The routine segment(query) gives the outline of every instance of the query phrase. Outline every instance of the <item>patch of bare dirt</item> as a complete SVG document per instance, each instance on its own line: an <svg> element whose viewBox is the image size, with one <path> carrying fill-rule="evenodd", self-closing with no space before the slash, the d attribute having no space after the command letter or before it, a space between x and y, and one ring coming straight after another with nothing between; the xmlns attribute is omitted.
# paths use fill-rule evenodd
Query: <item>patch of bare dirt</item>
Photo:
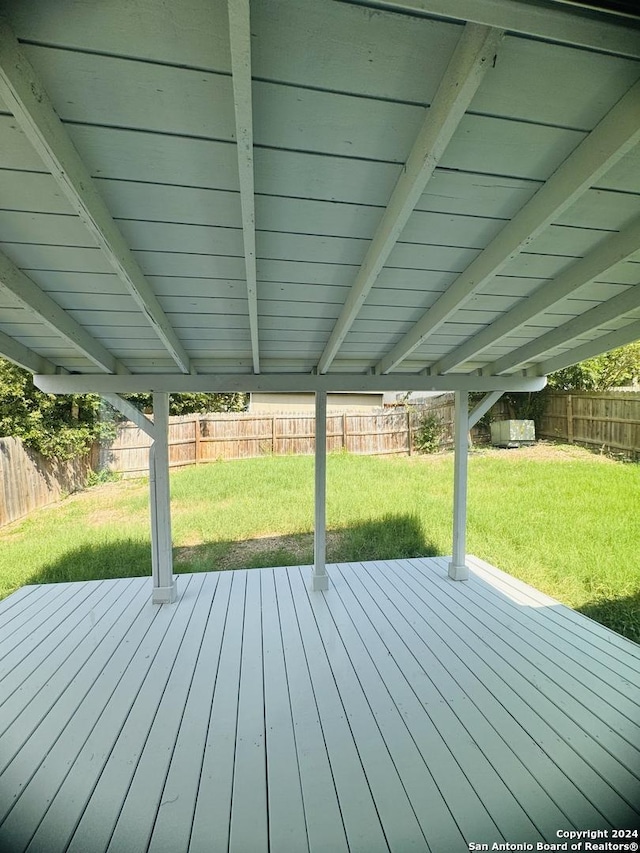
<svg viewBox="0 0 640 853"><path fill-rule="evenodd" d="M532 446L508 449L492 448L475 448L475 453L496 456L512 461L527 460L550 462L569 462L573 461L596 462L607 464L614 464L616 460L604 454L596 453L578 445L561 444L545 441L539 441Z"/></svg>
<svg viewBox="0 0 640 853"><path fill-rule="evenodd" d="M309 563L309 554L313 552L313 533L305 533L303 534L277 535L266 535L235 543L231 547L225 556L220 562L219 568L224 569L241 565L250 558L260 554L265 554L284 549L302 563ZM340 536L340 531L326 531L327 551L338 543Z"/></svg>

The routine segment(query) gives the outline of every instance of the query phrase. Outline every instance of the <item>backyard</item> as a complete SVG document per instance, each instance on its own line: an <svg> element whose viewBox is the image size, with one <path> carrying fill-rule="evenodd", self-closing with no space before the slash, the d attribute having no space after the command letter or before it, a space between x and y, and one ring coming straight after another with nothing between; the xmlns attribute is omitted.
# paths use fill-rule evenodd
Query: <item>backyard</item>
<svg viewBox="0 0 640 853"><path fill-rule="evenodd" d="M640 530L640 467L593 454L576 447L540 443L534 448L507 451L477 450L470 455L467 550L639 643L640 639L640 576L637 553ZM177 573L312 563L313 556L313 457L285 456L215 463L176 470L171 475L174 560ZM328 563L450 554L453 455L401 457L367 457L341 453L329 455L327 496ZM23 584L151 575L147 481L141 478L98 485L0 530L0 595L5 596Z"/></svg>

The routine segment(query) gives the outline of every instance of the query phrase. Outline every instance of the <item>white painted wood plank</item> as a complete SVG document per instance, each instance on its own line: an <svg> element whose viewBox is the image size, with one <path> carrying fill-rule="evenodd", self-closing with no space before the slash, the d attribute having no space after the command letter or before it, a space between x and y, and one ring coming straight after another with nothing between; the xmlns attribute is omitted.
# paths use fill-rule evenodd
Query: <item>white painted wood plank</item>
<svg viewBox="0 0 640 853"><path fill-rule="evenodd" d="M268 836L270 848L285 853L301 853L308 848L308 841L297 747L301 733L296 734L292 713L289 675L285 662L275 579L276 570L261 570L262 629L264 680L264 724L266 735L266 761L268 804Z"/></svg>
<svg viewBox="0 0 640 853"><path fill-rule="evenodd" d="M450 591L444 600L437 587L433 587L429 594L448 610L448 622L456 631L451 633L450 648L476 661L484 654L490 656L491 668L499 678L498 689L507 685L529 709L517 712L522 723L534 713L559 737L553 750L554 760L561 765L567 776L574 779L591 801L612 825L623 825L637 820L637 814L628 802L637 802L640 783L605 750L581 728L581 722L572 720L561 707L562 693L558 697L558 705L546 697L537 687L528 670L519 657L509 655L509 645L496 632L484 630L477 620L471 622L468 613L462 609ZM422 604L431 609L423 591L408 575L399 576L393 581L411 597L418 595ZM506 708L514 709L513 696L500 696ZM533 734L533 720L526 724ZM418 619L423 622L426 616L424 612ZM395 565L390 563L389 567L395 572Z"/></svg>
<svg viewBox="0 0 640 853"><path fill-rule="evenodd" d="M382 723L380 715L370 705L376 698L367 695L326 604L324 595L319 596L311 594L308 598L308 615L315 619L347 718L350 722L354 739L390 851L424 850L425 839L417 817L415 806L408 797L398 764L401 760L401 754L390 745L391 729ZM300 574L290 573L294 596L302 598L307 586ZM401 721L396 718L393 724L398 725Z"/></svg>
<svg viewBox="0 0 640 853"><path fill-rule="evenodd" d="M223 640L205 747L201 767L201 773L193 821L193 829L189 844L189 853L203 853L210 850L212 838L223 849L228 849L231 814L233 774L237 725L246 579L246 571L238 571L233 574L227 619Z"/></svg>
<svg viewBox="0 0 640 853"><path fill-rule="evenodd" d="M544 608L543 612L545 616L560 624L570 627L572 622L581 634L586 630L590 645L613 657L630 663L629 656L634 659L640 656L640 648L613 631L607 629L591 620L587 619L572 609L561 604L552 598L508 574L492 566L476 557L472 557L474 567L481 572L491 578L491 582L500 586L505 585L512 591L518 591L534 602L549 606Z"/></svg>
<svg viewBox="0 0 640 853"><path fill-rule="evenodd" d="M44 585L31 585L20 588L0 602L0 614L2 621L0 628L0 641L4 641L6 637L32 619L35 614L39 612L45 602L48 603L48 598L45 591ZM63 594L69 585L62 583L53 588L50 594L54 596Z"/></svg>
<svg viewBox="0 0 640 853"><path fill-rule="evenodd" d="M507 744L501 742L499 728L494 722L505 713L495 701L489 703L492 715L485 719L481 711L484 695L465 694L455 663L446 659L449 648L429 632L415 631L410 611L404 611L404 602L393 594L393 588L376 587L380 566L365 564L374 571L369 580L361 567L353 566L350 573L343 573L380 638L377 643L382 654L381 640L400 668L428 715L426 720L416 719L414 731L427 746L426 751L435 778L466 837L508 838L538 838L541 832L550 835L552 826L562 816L553 800L536 781L528 764L514 757ZM449 751L437 759L430 745L433 736L425 741L430 726L435 729L435 738L440 739ZM455 798L448 791L456 786L467 793L457 806ZM391 608L381 606L380 598L390 593ZM467 777L461 787L456 778L461 772ZM364 587L371 585L371 597ZM533 755L533 767L539 758ZM488 815L493 821L487 828ZM525 747L531 752L531 741ZM446 705L456 713L451 714Z"/></svg>
<svg viewBox="0 0 640 853"><path fill-rule="evenodd" d="M149 629L149 619L142 618L140 597L120 602L121 631L112 626L95 648L89 658L77 668L75 658L69 661L68 681L49 681L35 700L25 707L17 722L18 730L29 732L33 725L37 725L23 747L2 774L1 785L9 793L3 805L3 816L20 803L31 779L38 778L26 799L34 795L32 806L19 805L31 817L17 821L13 820L7 830L4 822L0 828L0 844L19 850L18 838L28 841L47 806L46 799L58 786L70 770L72 749L79 750L103 709L112 691L118 684ZM87 795L87 781L72 774L69 778ZM35 787L44 779L45 794L35 792ZM148 650L154 637L153 630L142 651ZM56 762L56 752L51 752L53 745L64 757ZM74 808L71 819L74 824L78 816ZM42 772L37 776L45 760L49 762ZM54 702L47 711L46 700ZM101 687L92 690L97 681ZM74 685L71 689L64 689L68 684ZM52 777L55 769L57 780ZM162 630L162 618L158 622Z"/></svg>
<svg viewBox="0 0 640 853"><path fill-rule="evenodd" d="M611 648L606 652L591 644L590 639L600 626L586 621L581 630L577 623L573 623L575 630L571 630L572 623L549 619L549 608L538 606L534 600L520 596L521 604L516 603L518 598L507 584L501 584L496 577L489 582L483 581L482 576L477 572L475 558L469 558L474 570L471 579L479 594L508 613L516 616L526 629L558 649L558 643L561 643L563 659L574 662L582 667L583 671L597 678L599 683L607 683L611 689L628 696L635 696L640 688L640 672L636 666L632 666ZM508 597L507 601L500 593L501 589ZM563 607L557 603L549 607ZM632 645L629 651L635 651Z"/></svg>
<svg viewBox="0 0 640 853"><path fill-rule="evenodd" d="M555 828L567 819L561 808L562 798L557 798L559 774L551 772L541 759L542 751L483 687L465 696L464 689L464 662L454 659L451 667L441 640L435 635L423 635L416 647L399 613L385 605L383 590L365 580L366 575L355 566L346 565L339 567L344 580L337 589L352 620L410 728L412 735L419 746L453 816L468 838L485 837L474 821L485 788L494 785L496 775L504 780L509 789L503 808L490 812L503 833L516 832L516 827L502 824L506 803L515 797L514 822L525 810L537 829L531 829L523 836L531 840L539 833L552 837ZM465 777L461 787L455 776L461 772L454 757L455 741L441 727L445 715L433 711L444 703L451 703L462 727L463 739L473 738L469 752L481 751L489 758L480 793L475 792ZM440 742L453 752L447 756L434 751L434 745ZM455 849L450 841L433 849ZM425 657L417 649L423 650L422 642L430 650ZM542 778L535 778L541 767L546 767ZM430 809L424 816L430 823L433 818ZM572 787L564 784L564 795Z"/></svg>
<svg viewBox="0 0 640 853"><path fill-rule="evenodd" d="M132 6L127 0L113 0L105 6L71 0L61 0L54 10L48 2L40 0L27 8L18 0L8 0L5 12L15 27L19 38L49 44L61 44L72 48L127 55L147 60L229 70L228 34L226 4L222 1L184 0L179 22L171 8L156 7L151 20L145 13L145 7Z"/></svg>
<svg viewBox="0 0 640 853"><path fill-rule="evenodd" d="M135 850L147 850L163 798L169 768L176 749L179 730L182 724L188 695L192 685L209 617L219 575L214 572L192 577L187 598L181 597L179 607L188 607L189 596L195 599L186 630L181 640L172 631L172 642L177 650L174 665L154 717L145 711L149 732L129 788L124 798L114 831L107 848L112 851ZM187 579L179 578L182 583Z"/></svg>
<svg viewBox="0 0 640 853"><path fill-rule="evenodd" d="M426 728L421 719L425 714L400 669L389 656L389 652L361 614L361 605L354 599L347 582L349 567L339 572L334 565L332 569L332 587L336 592L329 605L326 598L318 601L318 606L328 608L342 639L355 672L353 677L358 679L389 747L429 849L433 851L451 849L464 844L464 838L455 819L457 796L447 803L444 792L434 779L434 771L429 768L434 751L432 747L425 748L425 739L420 730ZM431 733L437 741L439 735Z"/></svg>
<svg viewBox="0 0 640 853"><path fill-rule="evenodd" d="M60 119L64 122L75 122L133 128L220 139L231 141L234 137L233 103L230 78L224 75L88 53L62 50L34 45L23 45L23 51L44 84ZM136 81L135 89L130 85L131 79Z"/></svg>
<svg viewBox="0 0 640 853"><path fill-rule="evenodd" d="M38 705L43 715L59 695L49 690L49 681L55 681L55 688L61 693L66 682L65 677L69 667L69 659L78 660L78 653L89 656L102 636L106 626L110 626L117 617L118 609L113 607L119 595L131 596L130 585L120 584L120 591L116 590L116 585L96 584L88 597L84 599L79 609L65 616L64 608L59 609L59 623L57 629L52 631L38 647L25 651L23 657L2 680L2 701L0 705L0 731L5 732L20 716L24 708L37 697ZM26 738L29 733L25 724L21 735ZM3 763L9 759L9 753L5 752ZM15 749L20 745L16 742Z"/></svg>
<svg viewBox="0 0 640 853"><path fill-rule="evenodd" d="M166 630L153 638L153 644L145 656L139 655L135 664L127 673L133 684L123 678L112 696L113 705L108 712L109 720L101 718L84 747L73 776L85 779L85 804L81 818L73 831L67 850L72 851L85 851L89 848L106 850L149 733L149 719L154 719L197 598L198 583L190 576L182 593L182 607L155 607L160 611L156 620ZM140 648L145 649L144 641Z"/></svg>
<svg viewBox="0 0 640 853"><path fill-rule="evenodd" d="M393 607L390 612L393 629L392 633L368 606L367 611L376 617L375 625L394 655L408 674L415 673L416 664L434 677L440 693L446 697L460 696L460 689L469 698L456 704L456 710L478 734L480 745L495 743L495 738L476 711L481 713L536 780L540 780L544 795L539 794L538 783L527 778L526 774L517 774L511 783L531 812L531 817L545 824L544 816L559 808L574 825L586 825L600 817L592 804L579 790L572 779L556 766L554 751L560 747L562 741L551 731L545 739L540 726L522 725L526 721L521 712L514 714L499 691L510 690L499 678L492 677L493 671L487 664L450 642L451 629L435 612L427 611L414 595L409 599L399 593L395 584L386 579L386 563L365 563L351 583L359 597L361 593L360 583L374 583ZM495 744L485 760L494 761L497 755L504 762L504 749L496 751ZM446 566L439 583L447 589L454 583L446 578ZM486 795L486 776L476 792L478 798ZM464 766L468 759L464 750L458 755ZM447 739L450 750L458 746L457 740ZM402 650L403 644L415 659L413 663ZM552 798L553 806L545 805L545 796ZM439 704L429 701L428 707L437 710ZM494 819L501 820L502 811L499 807ZM414 675L411 682L420 686L420 680ZM441 717L446 722L448 714Z"/></svg>
<svg viewBox="0 0 640 853"><path fill-rule="evenodd" d="M95 592L98 585L86 587L76 586L62 590L58 595L52 594L52 601L47 601L35 614L32 610L24 614L25 620L14 620L2 624L0 631L1 652L0 675L5 676L27 656L33 651L38 651L38 647L60 628L58 613L62 612L63 616L73 618L74 610L77 617L82 618L82 603ZM34 629L32 621L35 615L38 627Z"/></svg>
<svg viewBox="0 0 640 853"><path fill-rule="evenodd" d="M318 685L313 681L308 659L301 637L301 627L296 614L289 578L289 569L275 569L273 576L275 586L285 667L289 688L289 695L303 800L309 851L313 853L350 853L342 805L338 798L338 783L333 770L333 760L325 730L326 721L321 718L318 702Z"/></svg>
<svg viewBox="0 0 640 853"><path fill-rule="evenodd" d="M214 691L216 686L221 647L227 620L227 612L233 573L225 572L218 575L209 617L199 651L193 679L190 686L167 777L165 781L160 804L149 845L149 853L171 853L188 849L196 801Z"/></svg>
<svg viewBox="0 0 640 853"><path fill-rule="evenodd" d="M557 704L561 695L562 710L633 773L640 767L640 727L635 719L640 693L636 689L633 701L622 696L601 698L598 693L602 688L601 682L590 675L590 670L574 665L562 654L557 654L552 643L540 643L531 631L521 626L521 619L508 616L504 609L497 606L476 590L471 591L468 587L461 590L456 603L489 631L509 638L508 650L500 655L513 664L525 660L529 665L530 679L541 693ZM408 571L420 582L419 573L411 566ZM497 650L501 648L499 644L494 646Z"/></svg>
<svg viewBox="0 0 640 853"><path fill-rule="evenodd" d="M261 573L249 571L247 576L238 705L238 719L236 735L230 827L229 853L242 853L249 850L259 853L269 850L269 836L267 806L264 679L263 670L261 600Z"/></svg>
<svg viewBox="0 0 640 853"><path fill-rule="evenodd" d="M290 574L293 601L311 677L328 753L337 790L350 851L383 851L387 853L390 841L385 834L365 769L367 759L362 757L356 740L357 735L350 725L348 712L342 702L327 655L327 651L315 621L304 585L300 579Z"/></svg>

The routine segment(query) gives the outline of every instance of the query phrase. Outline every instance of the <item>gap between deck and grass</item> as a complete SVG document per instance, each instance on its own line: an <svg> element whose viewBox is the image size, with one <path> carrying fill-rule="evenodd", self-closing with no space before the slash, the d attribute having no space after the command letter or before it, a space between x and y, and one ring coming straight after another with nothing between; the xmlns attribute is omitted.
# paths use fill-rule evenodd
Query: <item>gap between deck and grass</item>
<svg viewBox="0 0 640 853"><path fill-rule="evenodd" d="M640 530L640 466L612 461L575 447L542 445L527 449L507 451L484 450L471 453L469 474L468 551L638 642L640 638L640 576L637 553ZM171 473L175 571L185 572L313 563L313 458L289 456L209 464ZM452 454L406 458L361 457L340 453L328 457L328 561L339 562L444 555L451 551ZM128 480L94 488L0 530L0 595L29 583L150 575L148 492L145 480Z"/></svg>

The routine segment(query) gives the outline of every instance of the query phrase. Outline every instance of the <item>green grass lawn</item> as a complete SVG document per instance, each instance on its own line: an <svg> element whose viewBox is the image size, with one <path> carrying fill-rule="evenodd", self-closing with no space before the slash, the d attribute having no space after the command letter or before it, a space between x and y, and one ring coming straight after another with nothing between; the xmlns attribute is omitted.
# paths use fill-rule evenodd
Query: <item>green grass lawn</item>
<svg viewBox="0 0 640 853"><path fill-rule="evenodd" d="M615 462L575 448L540 445L529 450L473 452L469 463L468 551L640 642L640 465ZM312 563L313 458L289 456L216 463L174 471L171 478L175 566L178 572ZM328 561L450 554L453 455L388 459L337 454L328 459ZM150 574L147 481L129 480L95 487L0 530L0 595L6 595L22 584Z"/></svg>

